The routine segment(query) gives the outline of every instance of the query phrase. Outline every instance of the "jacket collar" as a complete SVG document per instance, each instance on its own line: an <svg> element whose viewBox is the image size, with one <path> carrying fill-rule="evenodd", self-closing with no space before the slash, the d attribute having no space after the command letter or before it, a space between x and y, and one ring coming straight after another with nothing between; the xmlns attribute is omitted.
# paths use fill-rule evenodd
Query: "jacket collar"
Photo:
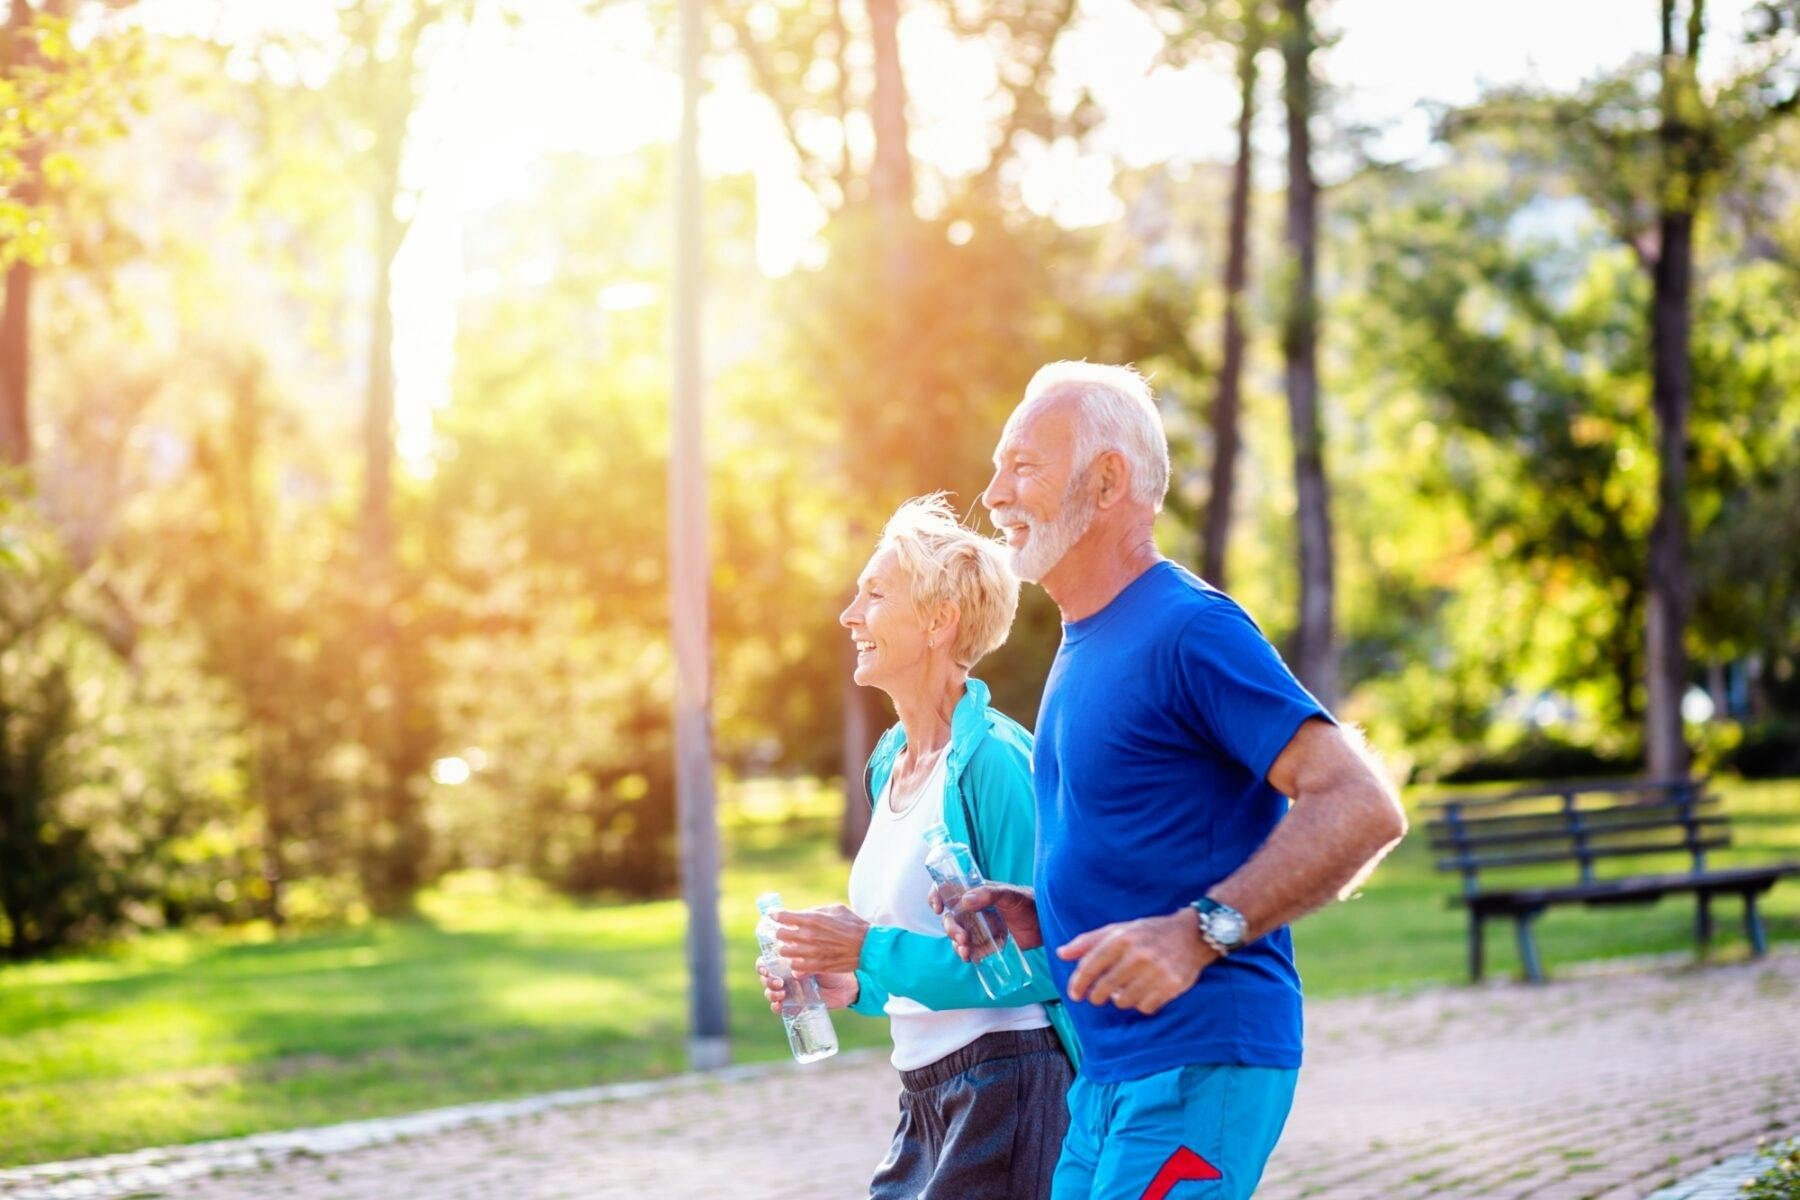
<svg viewBox="0 0 1800 1200"><path fill-rule="evenodd" d="M984 682L972 676L967 680L964 694L953 711L951 723L951 743L946 768L946 787L953 788L973 753L989 733L990 691ZM872 756L869 775L871 804L891 771L895 759L906 744L905 728L897 721L882 738Z"/></svg>

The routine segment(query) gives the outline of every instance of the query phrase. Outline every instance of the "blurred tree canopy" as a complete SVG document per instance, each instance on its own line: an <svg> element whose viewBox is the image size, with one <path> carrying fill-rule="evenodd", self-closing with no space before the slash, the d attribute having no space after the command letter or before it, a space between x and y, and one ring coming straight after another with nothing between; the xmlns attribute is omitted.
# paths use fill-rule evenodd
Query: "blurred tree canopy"
<svg viewBox="0 0 1800 1200"><path fill-rule="evenodd" d="M451 868L525 872L580 896L668 895L675 884L665 557L671 276L670 148L661 141L541 155L463 221L453 367L423 450L396 441L396 272L430 195L407 162L429 136L431 89L477 42L530 28L532 6L363 0L330 6L316 25L171 33L133 5L14 6L0 67L0 262L30 268L29 374L12 358L13 467L0 488L0 945L17 958L128 930L196 921L320 922L403 908L416 889ZM1567 95L1502 91L1447 117L1434 151L1413 163L1343 165L1329 54L1293 42L1297 4L1141 4L1171 63L1218 58L1239 102L1218 116L1226 161L1110 161L1113 218L1071 226L1026 193L1026 159L1107 152L1100 101L1058 76L1077 5L941 0L719 4L708 68L715 94L762 106L805 201L771 187L768 167L708 180L706 326L717 747L728 775L839 777L855 814L862 753L891 712L850 684L839 614L882 521L906 497L947 488L975 519L996 433L1037 365L1061 357L1136 362L1154 377L1176 470L1159 537L1172 557L1216 573L1290 652L1303 625L1297 469L1330 521L1309 552L1346 717L1362 722L1399 771L1426 777L1492 762L1635 763L1645 751L1652 544L1669 448L1656 415L1655 277L1620 220L1659 221L1661 68L1637 62ZM1700 97L1731 132L1693 203L1682 512L1690 540L1682 693L1712 701L1686 737L1705 765L1783 763L1800 725L1800 134L1784 117L1800 17L1771 3L1743 39L1751 71ZM994 64L975 123L986 151L954 167L933 156L904 40L921 32ZM1281 115L1316 139L1317 211L1290 213L1255 118L1287 52L1321 77ZM1029 586L1011 640L980 668L1003 708L1029 723L1060 631L1054 606ZM665 55L666 5L570 3L563 16ZM818 229L792 269L762 268L770 209L799 202ZM1290 404L1312 356L1311 416Z"/></svg>

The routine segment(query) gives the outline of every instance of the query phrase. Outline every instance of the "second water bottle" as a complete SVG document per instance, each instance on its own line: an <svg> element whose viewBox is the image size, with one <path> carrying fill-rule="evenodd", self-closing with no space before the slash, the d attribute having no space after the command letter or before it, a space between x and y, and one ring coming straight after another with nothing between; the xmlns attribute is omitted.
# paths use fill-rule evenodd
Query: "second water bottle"
<svg viewBox="0 0 1800 1200"><path fill-rule="evenodd" d="M986 883L967 846L952 840L946 826L940 822L927 829L924 836L930 848L924 863L946 912L951 912L971 939L973 963L980 983L989 997L996 1000L1018 991L1031 980L1030 970L1018 945L997 908L991 905L971 912L957 912L955 907L965 891Z"/></svg>

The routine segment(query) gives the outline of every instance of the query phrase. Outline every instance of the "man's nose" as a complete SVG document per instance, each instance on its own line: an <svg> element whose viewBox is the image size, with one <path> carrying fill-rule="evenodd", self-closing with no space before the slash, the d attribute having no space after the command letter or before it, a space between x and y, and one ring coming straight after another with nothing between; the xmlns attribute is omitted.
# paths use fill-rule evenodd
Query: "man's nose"
<svg viewBox="0 0 1800 1200"><path fill-rule="evenodd" d="M984 489L979 499L985 508L991 510L1005 506L1011 499L1010 491L1005 489L1002 473L996 472Z"/></svg>

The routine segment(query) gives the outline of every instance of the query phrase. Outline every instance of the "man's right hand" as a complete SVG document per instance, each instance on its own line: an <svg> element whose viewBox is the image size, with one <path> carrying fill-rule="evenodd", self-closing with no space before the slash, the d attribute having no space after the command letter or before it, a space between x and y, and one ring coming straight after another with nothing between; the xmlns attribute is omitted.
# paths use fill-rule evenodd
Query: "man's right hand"
<svg viewBox="0 0 1800 1200"><path fill-rule="evenodd" d="M991 882L964 892L954 905L955 911L970 912L992 906L996 907L1022 951L1043 946L1033 888ZM947 910L935 887L928 897L933 909L940 915L946 931L963 961L973 961L973 947L967 932L952 912Z"/></svg>

